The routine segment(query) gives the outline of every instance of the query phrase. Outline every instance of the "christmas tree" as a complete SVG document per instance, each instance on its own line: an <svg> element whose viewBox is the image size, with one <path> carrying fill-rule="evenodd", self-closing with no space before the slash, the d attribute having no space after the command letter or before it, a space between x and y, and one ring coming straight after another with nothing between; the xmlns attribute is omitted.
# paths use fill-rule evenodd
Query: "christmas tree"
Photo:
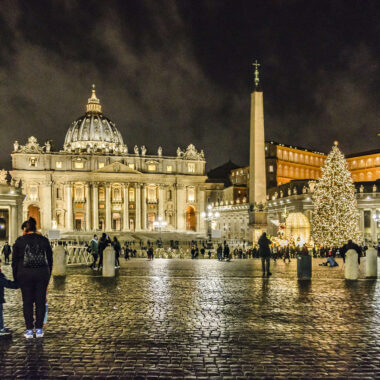
<svg viewBox="0 0 380 380"><path fill-rule="evenodd" d="M312 234L314 241L317 245L322 245L328 247L339 247L346 243L350 239L357 243L361 241L361 236L359 228L359 215L353 182L346 160L335 142L331 151L326 158L325 165L322 169L322 176L316 183L313 197L313 204L314 208L311 226Z"/></svg>

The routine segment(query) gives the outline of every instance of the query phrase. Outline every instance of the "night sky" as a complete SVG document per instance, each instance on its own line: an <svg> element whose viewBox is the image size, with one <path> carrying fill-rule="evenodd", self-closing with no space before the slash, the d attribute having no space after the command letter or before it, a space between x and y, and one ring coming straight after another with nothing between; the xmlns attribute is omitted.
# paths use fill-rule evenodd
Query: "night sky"
<svg viewBox="0 0 380 380"><path fill-rule="evenodd" d="M61 149L67 129L72 121L84 113L91 85L95 83L104 114L114 121L130 151L134 145L146 145L149 153L155 154L160 144L166 154L174 154L179 145L184 149L190 142L204 150L209 169L230 159L240 165L247 165L249 156L249 129L250 95L253 83L252 61L256 59L261 63L261 83L264 96L266 139L328 152L336 138L345 154L379 148L379 73L380 1L334 1L292 1L189 0L59 1L5 1L0 1L0 111L1 117L0 166L10 168L10 156L14 139L24 144L28 136L35 135L41 143L52 138L55 150Z"/></svg>

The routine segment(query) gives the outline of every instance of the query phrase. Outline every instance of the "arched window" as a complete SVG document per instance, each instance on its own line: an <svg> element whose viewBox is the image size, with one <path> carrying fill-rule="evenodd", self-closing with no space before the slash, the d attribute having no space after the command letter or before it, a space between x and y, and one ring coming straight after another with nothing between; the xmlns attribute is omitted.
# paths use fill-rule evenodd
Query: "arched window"
<svg viewBox="0 0 380 380"><path fill-rule="evenodd" d="M120 187L114 187L113 190L113 200L119 202L121 201L121 191Z"/></svg>
<svg viewBox="0 0 380 380"><path fill-rule="evenodd" d="M156 186L148 186L147 189L147 199L149 203L156 203L157 201L157 190Z"/></svg>
<svg viewBox="0 0 380 380"><path fill-rule="evenodd" d="M135 190L132 186L130 189L129 187L129 201L131 202L135 202Z"/></svg>

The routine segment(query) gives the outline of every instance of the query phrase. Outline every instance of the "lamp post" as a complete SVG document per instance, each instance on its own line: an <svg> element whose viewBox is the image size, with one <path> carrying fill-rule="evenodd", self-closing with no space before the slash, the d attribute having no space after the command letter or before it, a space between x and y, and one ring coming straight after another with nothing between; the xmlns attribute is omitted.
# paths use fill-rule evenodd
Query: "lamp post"
<svg viewBox="0 0 380 380"><path fill-rule="evenodd" d="M209 240L211 240L211 222L219 218L220 217L220 213L218 211L214 211L211 205L208 205L207 210L207 212L203 212L202 211L201 216L206 222L207 220L207 233L209 237Z"/></svg>
<svg viewBox="0 0 380 380"><path fill-rule="evenodd" d="M162 228L165 228L167 226L167 222L162 220L162 217L158 217L158 221L155 221L153 224L156 229L159 229L160 235L160 239L162 242Z"/></svg>

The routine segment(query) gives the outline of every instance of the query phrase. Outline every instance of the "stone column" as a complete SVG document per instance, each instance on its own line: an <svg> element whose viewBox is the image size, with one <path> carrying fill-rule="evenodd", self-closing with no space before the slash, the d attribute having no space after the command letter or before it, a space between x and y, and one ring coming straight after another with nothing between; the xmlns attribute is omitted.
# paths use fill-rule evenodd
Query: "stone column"
<svg viewBox="0 0 380 380"><path fill-rule="evenodd" d="M377 250L373 248L369 248L366 253L365 263L366 273L366 277L369 278L377 278Z"/></svg>
<svg viewBox="0 0 380 380"><path fill-rule="evenodd" d="M13 244L16 239L17 239L18 235L18 228L17 224L18 220L17 215L17 210L16 206L12 205L9 208L9 244Z"/></svg>
<svg viewBox="0 0 380 380"><path fill-rule="evenodd" d="M158 213L162 220L165 220L165 214L164 212L166 200L165 195L165 189L164 185L159 185L158 196Z"/></svg>
<svg viewBox="0 0 380 380"><path fill-rule="evenodd" d="M176 189L176 200L177 200L176 204L177 226L177 230L178 230L182 231L186 229L185 221L185 217L186 195L186 190L184 186L182 185L177 184Z"/></svg>
<svg viewBox="0 0 380 380"><path fill-rule="evenodd" d="M65 185L65 189L66 195L65 193L66 199L66 230L71 231L73 230L73 219L72 200L72 184L70 183L66 183Z"/></svg>
<svg viewBox="0 0 380 380"><path fill-rule="evenodd" d="M108 246L104 251L103 256L103 264L102 273L103 277L114 277L115 275L115 252L112 246Z"/></svg>
<svg viewBox="0 0 380 380"><path fill-rule="evenodd" d="M351 249L346 253L345 266L345 278L348 280L357 280L358 278L359 265L358 262L358 254L355 250Z"/></svg>
<svg viewBox="0 0 380 380"><path fill-rule="evenodd" d="M361 235L364 241L364 210L360 209L359 210L360 217L359 222Z"/></svg>
<svg viewBox="0 0 380 380"><path fill-rule="evenodd" d="M376 213L376 209L371 209L371 238L372 242L377 242L377 223L373 218Z"/></svg>
<svg viewBox="0 0 380 380"><path fill-rule="evenodd" d="M135 225L136 223L135 229L136 231L140 231L141 229L141 187L139 183L137 183L135 189Z"/></svg>
<svg viewBox="0 0 380 380"><path fill-rule="evenodd" d="M250 167L249 190L249 200L250 204L256 203L266 203L266 179L265 156L264 120L263 101L263 93L256 88L251 95L251 106L250 129Z"/></svg>
<svg viewBox="0 0 380 380"><path fill-rule="evenodd" d="M111 231L112 227L111 222L111 187L109 183L107 183L106 186L106 203L105 207L106 209L106 213L105 230L107 231Z"/></svg>
<svg viewBox="0 0 380 380"><path fill-rule="evenodd" d="M91 229L91 208L90 185L88 184L85 185L86 197L86 231L90 231Z"/></svg>
<svg viewBox="0 0 380 380"><path fill-rule="evenodd" d="M201 217L201 213L205 211L205 189L201 187L200 186L198 193L198 208L197 212L198 222L198 231L202 233L204 233L206 232L205 225L205 220Z"/></svg>
<svg viewBox="0 0 380 380"><path fill-rule="evenodd" d="M66 276L66 253L63 247L64 246L59 245L53 248L53 262L52 275L55 276Z"/></svg>
<svg viewBox="0 0 380 380"><path fill-rule="evenodd" d="M99 229L98 210L98 183L93 183L93 188L92 186L93 194L92 199L93 213L92 218L93 216L93 228L94 230L98 230Z"/></svg>
<svg viewBox="0 0 380 380"><path fill-rule="evenodd" d="M124 191L123 195L124 199L123 212L123 231L128 231L129 229L129 195L128 191L129 189L128 184L125 184L123 190Z"/></svg>
<svg viewBox="0 0 380 380"><path fill-rule="evenodd" d="M142 197L141 201L142 209L142 224L141 228L144 230L146 230L147 226L147 202L146 189L146 185L144 184L142 188Z"/></svg>
<svg viewBox="0 0 380 380"><path fill-rule="evenodd" d="M43 202L40 202L41 208L40 208L42 220L41 221L41 229L45 231L45 232L51 229L52 227L52 191L52 182L48 181L50 182L46 182L41 185L41 193L40 200Z"/></svg>

